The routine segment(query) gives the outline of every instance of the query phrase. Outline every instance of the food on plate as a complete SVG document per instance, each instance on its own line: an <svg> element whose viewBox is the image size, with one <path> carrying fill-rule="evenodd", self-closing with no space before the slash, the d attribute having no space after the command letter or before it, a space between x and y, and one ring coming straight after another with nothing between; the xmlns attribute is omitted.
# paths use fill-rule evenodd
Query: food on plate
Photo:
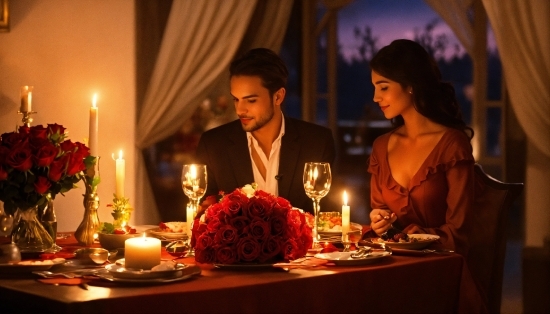
<svg viewBox="0 0 550 314"><path fill-rule="evenodd" d="M65 259L61 258L53 258L55 259L43 260L33 260L21 261L15 264L20 265L52 265L61 263L65 261Z"/></svg>
<svg viewBox="0 0 550 314"><path fill-rule="evenodd" d="M159 232L176 233L185 233L186 231L186 223L184 222L163 222L159 223Z"/></svg>
<svg viewBox="0 0 550 314"><path fill-rule="evenodd" d="M341 232L342 224L342 218L339 212L321 212L319 215L318 227L318 231L337 232Z"/></svg>
<svg viewBox="0 0 550 314"><path fill-rule="evenodd" d="M400 232L393 234L392 238L388 237L384 238L383 235L379 238L373 239L373 242L382 243L409 243L424 242L428 242L433 241L439 239L439 237L434 235L433 237L415 237L414 234L409 235L402 232Z"/></svg>
<svg viewBox="0 0 550 314"><path fill-rule="evenodd" d="M410 242L410 239L408 235L397 228L392 227L380 236L383 241L390 242Z"/></svg>
<svg viewBox="0 0 550 314"><path fill-rule="evenodd" d="M99 231L100 233L109 234L136 234L137 230L128 225L126 225L123 227L115 228L114 224L105 222L100 225Z"/></svg>

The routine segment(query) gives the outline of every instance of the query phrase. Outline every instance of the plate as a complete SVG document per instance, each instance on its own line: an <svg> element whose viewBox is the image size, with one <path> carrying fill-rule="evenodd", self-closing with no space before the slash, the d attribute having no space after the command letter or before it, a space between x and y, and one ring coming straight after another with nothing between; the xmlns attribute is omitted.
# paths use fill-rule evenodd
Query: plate
<svg viewBox="0 0 550 314"><path fill-rule="evenodd" d="M323 235L341 235L341 228L340 226L339 230L318 230L318 234ZM361 232L363 227L362 226L361 224L355 223L351 222L353 223L350 223L350 233L352 233Z"/></svg>
<svg viewBox="0 0 550 314"><path fill-rule="evenodd" d="M61 258L55 258L57 259L47 260L21 261L22 262L14 263L0 264L0 273L7 273L11 274L18 273L23 273L35 271L49 270L51 268L56 265L59 265L65 263L65 259ZM51 263L47 262L51 260Z"/></svg>
<svg viewBox="0 0 550 314"><path fill-rule="evenodd" d="M350 252L342 252L322 253L316 254L315 258L323 259L331 262L339 266L346 266L365 265L374 263L382 259L391 255L391 252L374 252L369 255L365 257L359 258L352 258L351 255L356 252L352 251Z"/></svg>
<svg viewBox="0 0 550 314"><path fill-rule="evenodd" d="M162 240L172 240L187 239L187 235L186 232L168 232L162 231L158 226L155 228L153 228L146 230L147 233ZM165 224L169 226L173 226L173 227L178 229L179 230L186 230L186 222L166 222Z"/></svg>
<svg viewBox="0 0 550 314"><path fill-rule="evenodd" d="M273 269L274 267L273 268L274 263L240 263L236 264L214 264L215 267L220 269L229 270L258 270Z"/></svg>
<svg viewBox="0 0 550 314"><path fill-rule="evenodd" d="M197 266L187 266L185 270L176 275L171 277L161 278L136 279L130 278L125 278L115 277L110 274L98 274L97 276L101 279L107 281L127 284L140 285L146 285L161 284L182 281L190 278L201 273L201 269Z"/></svg>
<svg viewBox="0 0 550 314"><path fill-rule="evenodd" d="M105 267L111 277L115 278L137 280L162 279L172 279L177 278L182 276L184 269L189 266L182 264L176 264L176 269L159 271L143 270L126 269L123 264L118 263L116 264L110 264Z"/></svg>
<svg viewBox="0 0 550 314"><path fill-rule="evenodd" d="M391 242L385 241L381 242L376 239L370 239L371 242L376 244L376 243L380 244L383 243L391 248L405 249L414 250L422 249L426 247L432 243L439 240L440 237L438 235L428 234L408 234L409 238L417 240L414 242Z"/></svg>

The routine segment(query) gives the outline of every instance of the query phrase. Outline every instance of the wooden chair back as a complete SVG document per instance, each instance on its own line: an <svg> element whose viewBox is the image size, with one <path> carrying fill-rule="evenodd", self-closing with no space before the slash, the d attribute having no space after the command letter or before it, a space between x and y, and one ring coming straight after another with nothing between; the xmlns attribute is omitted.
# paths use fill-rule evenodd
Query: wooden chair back
<svg viewBox="0 0 550 314"><path fill-rule="evenodd" d="M500 313L504 264L507 238L507 222L510 209L523 190L523 183L508 183L502 182L485 173L480 164L475 164L476 192L474 207L474 224L469 236L470 250L468 256L468 266L481 291L482 295L486 295L489 313Z"/></svg>

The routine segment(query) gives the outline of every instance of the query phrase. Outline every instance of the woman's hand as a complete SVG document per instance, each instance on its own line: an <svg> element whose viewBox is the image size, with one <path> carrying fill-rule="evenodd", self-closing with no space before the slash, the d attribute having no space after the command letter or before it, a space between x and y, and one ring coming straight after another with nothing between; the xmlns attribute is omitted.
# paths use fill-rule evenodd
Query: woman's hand
<svg viewBox="0 0 550 314"><path fill-rule="evenodd" d="M379 236L388 230L391 226L391 224L397 220L397 216L389 210L385 209L373 209L370 213L371 225L371 229Z"/></svg>
<svg viewBox="0 0 550 314"><path fill-rule="evenodd" d="M415 224L410 224L410 225L406 227L403 231L404 233L411 234L426 234L427 232L419 226Z"/></svg>

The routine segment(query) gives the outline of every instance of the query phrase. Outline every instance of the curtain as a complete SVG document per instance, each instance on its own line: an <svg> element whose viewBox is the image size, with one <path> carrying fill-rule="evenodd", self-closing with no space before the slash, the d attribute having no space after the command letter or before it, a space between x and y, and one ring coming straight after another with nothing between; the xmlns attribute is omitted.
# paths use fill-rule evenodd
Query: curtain
<svg viewBox="0 0 550 314"><path fill-rule="evenodd" d="M159 218L142 154L142 150L175 133L216 85L227 75L227 67L239 49L243 50L243 41L245 37L250 47L261 46L278 50L282 42L292 7L293 0L272 0L266 1L246 0L226 0L186 1L174 0L157 60L136 125L137 168L136 173L136 208L142 209L135 213L136 223L159 222Z"/></svg>
<svg viewBox="0 0 550 314"><path fill-rule="evenodd" d="M435 11L440 15L453 31L469 55L473 56L473 41L474 37L473 35L474 31L473 26L468 13L473 2L473 0L448 0L444 1L438 0L423 0Z"/></svg>

